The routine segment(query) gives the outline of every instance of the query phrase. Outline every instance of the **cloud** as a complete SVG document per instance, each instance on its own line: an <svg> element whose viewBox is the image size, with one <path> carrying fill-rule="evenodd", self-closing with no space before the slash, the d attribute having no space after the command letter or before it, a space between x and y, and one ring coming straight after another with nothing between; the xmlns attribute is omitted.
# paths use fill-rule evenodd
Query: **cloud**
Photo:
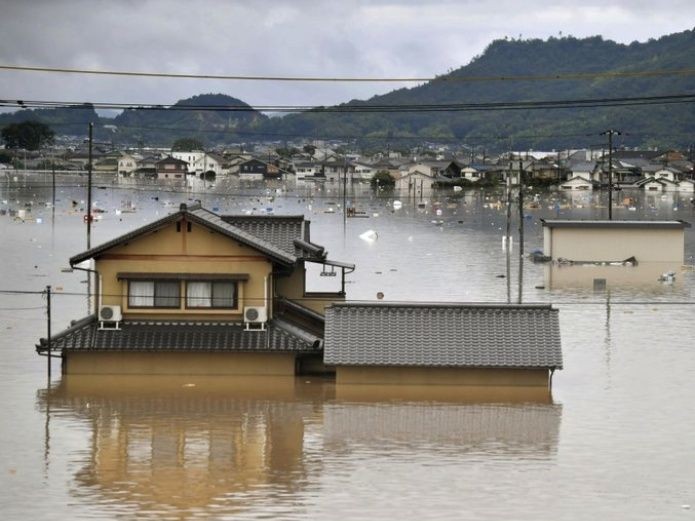
<svg viewBox="0 0 695 521"><path fill-rule="evenodd" d="M607 5L594 0L579 3L561 0L553 2L498 0L494 2L353 0L335 2L262 0L254 2L163 0L118 1L99 0L47 1L5 1L0 26L0 63L41 66L248 75L429 77L466 64L495 38L520 36L546 38L561 33L579 36L600 35L622 42L646 39L689 28L687 22L695 17L695 2L676 1L658 3L622 0ZM168 103L201 92L224 92L253 104L331 104L385 92L401 86L392 84L298 83L259 83L201 80L169 80L0 72L0 98L139 103Z"/></svg>

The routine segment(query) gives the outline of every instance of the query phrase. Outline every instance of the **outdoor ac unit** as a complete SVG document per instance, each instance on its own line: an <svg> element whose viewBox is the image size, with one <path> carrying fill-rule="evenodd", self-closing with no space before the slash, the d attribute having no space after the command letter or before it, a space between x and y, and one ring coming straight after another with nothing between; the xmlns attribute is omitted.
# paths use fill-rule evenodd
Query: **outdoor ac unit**
<svg viewBox="0 0 695 521"><path fill-rule="evenodd" d="M121 306L101 306L99 310L99 315L98 317L100 329L120 329L120 323L122 320Z"/></svg>
<svg viewBox="0 0 695 521"><path fill-rule="evenodd" d="M244 308L244 321L247 330L251 330L251 325L260 325L259 329L263 330L267 321L267 308L264 306L248 306Z"/></svg>

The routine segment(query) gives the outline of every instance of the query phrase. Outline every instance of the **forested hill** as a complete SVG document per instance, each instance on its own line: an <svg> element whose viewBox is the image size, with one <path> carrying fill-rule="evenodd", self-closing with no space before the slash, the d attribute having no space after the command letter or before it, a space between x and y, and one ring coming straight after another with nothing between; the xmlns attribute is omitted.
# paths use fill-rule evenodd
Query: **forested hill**
<svg viewBox="0 0 695 521"><path fill-rule="evenodd" d="M238 99L224 94L203 94L179 101L170 108L160 110L134 109L126 110L115 118L112 123L118 127L118 132L147 143L167 143L183 137L196 137L205 143L223 142L233 136L235 131L242 132L252 130L268 117L254 110L242 111L213 111L205 109L206 107L225 106L243 107L250 109L249 105Z"/></svg>
<svg viewBox="0 0 695 521"><path fill-rule="evenodd" d="M483 53L464 66L423 85L401 89L363 101L353 101L345 105L376 105L473 103L654 96L695 92L695 75L657 77L605 78L541 81L458 81L466 77L563 75L604 71L629 72L695 68L695 30L670 35L643 43L620 44L597 37L579 39L571 37L542 40L496 40ZM691 103L660 106L506 111L375 114L298 114L268 121L261 127L275 133L315 135L397 136L402 135L445 138L456 137L473 144L495 145L487 136L512 136L514 146L528 146L536 148L584 145L590 145L602 140L595 133L608 127L620 128L629 134L621 138L627 143L689 144L695 132L695 105ZM507 147L510 139L497 139L498 148ZM530 135L542 137L523 138Z"/></svg>
<svg viewBox="0 0 695 521"><path fill-rule="evenodd" d="M70 108L31 110L26 109L10 114L0 114L0 126L28 119L40 120L51 125L57 134L85 135L88 121L95 122L97 139L128 143L169 144L181 137L195 137L207 144L238 141L341 137L374 138L374 143L413 144L423 140L436 141L451 140L503 151L510 147L540 149L597 145L604 140L597 134L610 127L624 131L617 144L640 145L685 146L695 141L695 103L618 107L529 110L490 110L470 112L415 112L349 114L326 112L307 112L274 119L254 110L238 112L201 110L210 106L249 106L226 94L203 94L177 102L173 107L160 109L128 109L114 119L99 118L90 104ZM643 43L620 44L597 37L580 39L569 37L544 40L498 40L491 43L483 53L464 66L425 84L401 89L363 101L354 100L337 107L503 102L594 99L695 93L695 74L614 78L609 75L581 79L492 81L465 81L465 78L562 75L603 72L611 73L695 69L695 30L670 35Z"/></svg>
<svg viewBox="0 0 695 521"><path fill-rule="evenodd" d="M7 124L29 120L40 121L50 125L57 135L86 136L89 122L95 123L94 134L96 139L117 143L136 143L169 145L178 138L194 137L207 144L229 141L251 131L268 118L239 99L223 94L203 94L180 100L171 107L164 107L160 109L142 108L127 109L114 118L99 117L91 103L67 108L43 109L25 109L12 113L0 114L0 127ZM206 109L215 106L240 107L248 109L244 111L215 111Z"/></svg>

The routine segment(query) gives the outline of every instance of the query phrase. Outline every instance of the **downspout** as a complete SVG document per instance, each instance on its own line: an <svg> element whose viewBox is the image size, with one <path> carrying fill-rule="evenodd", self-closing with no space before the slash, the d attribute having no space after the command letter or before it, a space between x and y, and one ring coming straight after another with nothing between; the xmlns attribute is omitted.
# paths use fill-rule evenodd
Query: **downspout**
<svg viewBox="0 0 695 521"><path fill-rule="evenodd" d="M97 321L97 327L98 325L100 304L101 304L100 294L102 285L101 277L100 273L93 269L87 268L81 268L73 265L73 269L87 272L95 275L95 314ZM92 343L91 347L93 348L96 340L96 335L91 335ZM63 359L63 363L65 363L65 359ZM89 287L88 290L89 293Z"/></svg>
<svg viewBox="0 0 695 521"><path fill-rule="evenodd" d="M95 293L95 309L94 313L98 319L98 314L100 307L101 302L100 295L101 285L102 287L101 274L93 269L87 268L83 268L76 266L72 266L72 269L77 270L83 271L95 274L95 286L96 284Z"/></svg>
<svg viewBox="0 0 695 521"><path fill-rule="evenodd" d="M271 313L268 304L268 278L267 274L264 278L264 305L266 309L266 313L268 318L268 323L271 317ZM270 344L270 329L269 323L265 325L266 333L266 350L269 350Z"/></svg>

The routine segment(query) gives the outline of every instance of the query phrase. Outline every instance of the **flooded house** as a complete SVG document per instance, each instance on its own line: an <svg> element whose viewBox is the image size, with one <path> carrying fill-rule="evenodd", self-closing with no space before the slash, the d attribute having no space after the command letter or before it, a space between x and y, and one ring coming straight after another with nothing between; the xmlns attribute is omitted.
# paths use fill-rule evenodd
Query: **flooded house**
<svg viewBox="0 0 695 521"><path fill-rule="evenodd" d="M685 253L685 230L691 224L678 220L669 221L581 220L542 220L544 239L544 253L553 260L544 266L544 285L547 289L582 288L603 291L611 287L638 288L654 288L664 284L678 284Z"/></svg>
<svg viewBox="0 0 695 521"><path fill-rule="evenodd" d="M158 179L185 179L188 172L188 162L172 157L167 157L160 160L155 163L155 170Z"/></svg>
<svg viewBox="0 0 695 521"><path fill-rule="evenodd" d="M430 303L345 302L333 304L326 309L326 322L324 362L336 368L337 385L450 385L548 388L554 371L563 367L558 316L558 310L549 305L533 305Z"/></svg>
<svg viewBox="0 0 695 521"><path fill-rule="evenodd" d="M221 216L200 207L182 205L178 211L72 257L69 264L78 269L86 262L93 261L96 299L94 314L75 322L67 329L51 338L50 351L61 354L65 374L209 374L294 375L321 366L323 315L325 305L344 300L345 273L354 270L354 265L329 260L323 247L310 241L310 223L301 216ZM333 291L307 291L306 270L310 263L340 275ZM43 355L49 350L48 340L42 339L36 349Z"/></svg>
<svg viewBox="0 0 695 521"><path fill-rule="evenodd" d="M570 262L615 262L633 258L638 262L673 262L681 264L684 258L685 228L691 227L689 223L681 220L648 221L632 220L568 220L541 219L543 229L544 253L554 261L561 259Z"/></svg>

